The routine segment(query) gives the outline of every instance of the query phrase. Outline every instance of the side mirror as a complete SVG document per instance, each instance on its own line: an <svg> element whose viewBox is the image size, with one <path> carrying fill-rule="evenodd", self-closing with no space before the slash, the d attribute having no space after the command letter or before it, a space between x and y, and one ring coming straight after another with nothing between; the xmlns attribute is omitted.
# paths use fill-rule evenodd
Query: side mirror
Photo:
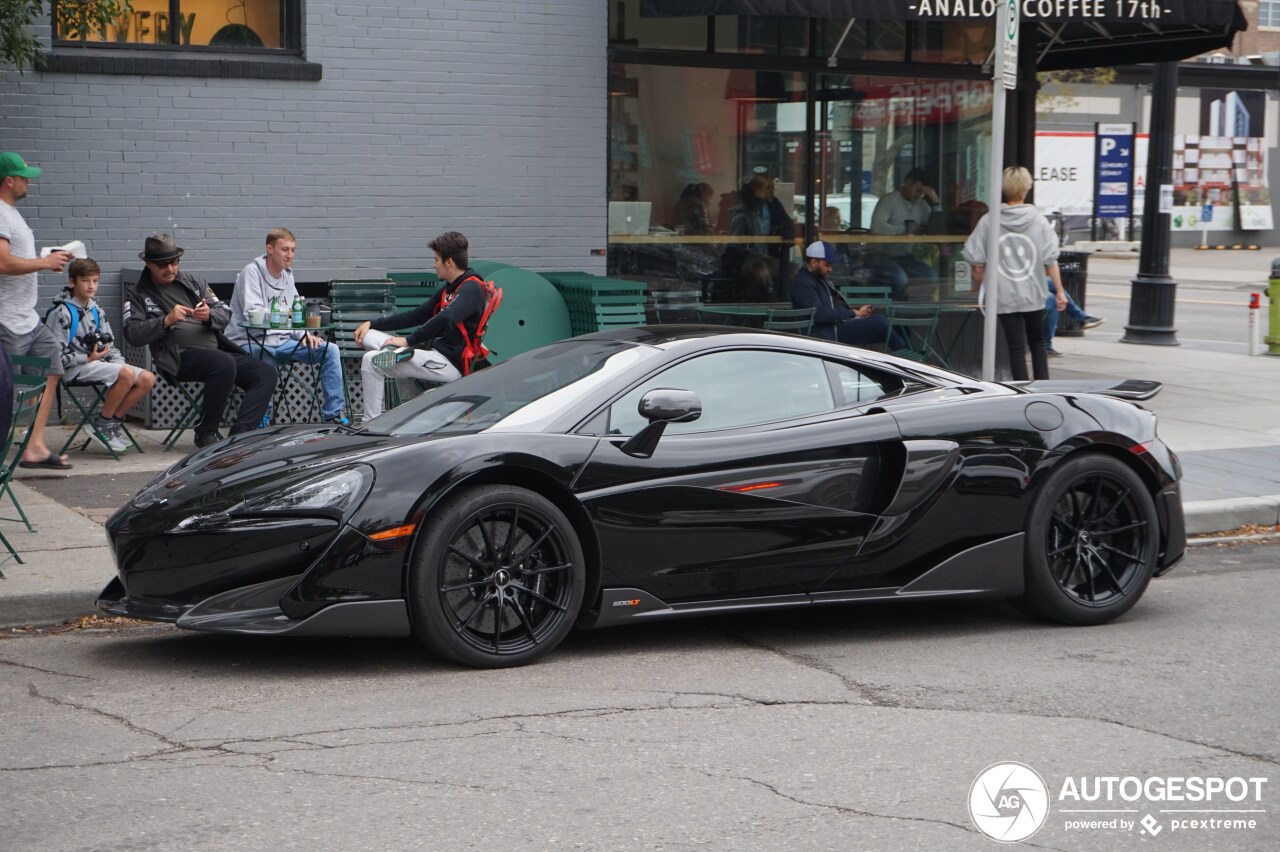
<svg viewBox="0 0 1280 852"><path fill-rule="evenodd" d="M695 421L700 417L702 408L699 396L690 390L659 388L648 391L640 400L638 406L638 413L652 424L656 422L671 423L682 423Z"/></svg>
<svg viewBox="0 0 1280 852"><path fill-rule="evenodd" d="M647 458L651 457L668 423L682 423L695 421L701 416L702 408L699 397L691 391L679 389L662 389L649 390L641 399L638 405L638 412L649 421L648 425L627 441L620 448L622 452L637 458Z"/></svg>

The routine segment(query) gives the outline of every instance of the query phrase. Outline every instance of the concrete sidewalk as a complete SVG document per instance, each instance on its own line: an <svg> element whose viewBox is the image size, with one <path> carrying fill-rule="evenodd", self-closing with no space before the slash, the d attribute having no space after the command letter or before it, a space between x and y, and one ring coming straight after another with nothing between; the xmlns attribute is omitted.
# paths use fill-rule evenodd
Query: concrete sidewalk
<svg viewBox="0 0 1280 852"><path fill-rule="evenodd" d="M1162 381L1164 390L1146 405L1160 416L1160 435L1181 457L1185 472L1183 496L1190 534L1228 530L1247 524L1272 525L1280 522L1280 358L1211 352L1173 347L1136 346L1086 337L1056 339L1055 346L1066 356L1050 361L1053 378L1141 378ZM0 521L0 528L27 562L23 565L10 561L0 567L8 578L0 581L0 630L27 624L49 624L93 612L96 594L114 574L114 563L101 523L150 478L193 450L189 435L171 453L160 450L161 431L134 430L146 453L129 452L117 463L99 445L73 455L74 468L64 474L24 471L13 489L38 531L32 534L15 521ZM58 447L69 430L51 426L49 443ZM1266 252L1232 253L1255 260ZM1136 269L1136 261L1122 259L1116 262ZM1189 280L1181 267L1175 274ZM4 516L15 517L9 506Z"/></svg>

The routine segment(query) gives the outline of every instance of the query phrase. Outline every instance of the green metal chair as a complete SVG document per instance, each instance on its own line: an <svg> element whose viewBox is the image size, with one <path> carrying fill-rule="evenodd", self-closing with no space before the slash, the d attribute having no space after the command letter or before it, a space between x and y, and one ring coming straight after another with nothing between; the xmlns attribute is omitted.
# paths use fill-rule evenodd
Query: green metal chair
<svg viewBox="0 0 1280 852"><path fill-rule="evenodd" d="M940 314L938 306L933 304L913 304L895 303L886 310L889 327L889 332L886 338L886 351L895 356L923 363L934 355L933 345ZM909 343L906 348L896 349L892 348L892 334L894 330L906 337Z"/></svg>
<svg viewBox="0 0 1280 852"><path fill-rule="evenodd" d="M81 432L87 429L85 440L77 449L83 452L95 437L107 450L115 460L120 461L120 454L113 449L104 437L94 429L92 423L93 417L99 413L110 385L98 382L62 381L57 387L60 412L63 389L67 391L66 395L80 415L79 421L71 435L59 451L60 455L67 452ZM121 422L121 429L134 449L140 453L144 452L126 425ZM94 393L94 398L86 405L75 392L76 389L87 389Z"/></svg>
<svg viewBox="0 0 1280 852"><path fill-rule="evenodd" d="M655 318L658 323L696 322L700 319L698 309L702 304L701 292L692 290L682 291L671 290L663 291L651 291L651 295Z"/></svg>
<svg viewBox="0 0 1280 852"><path fill-rule="evenodd" d="M26 515L11 487L11 482L27 446L34 421L46 388L46 373L50 365L49 358L16 355L10 356L14 366L13 381L15 390L12 421L4 438L4 447L0 457L0 497L7 495L12 502L18 514L18 518L0 518L0 520L21 521L31 533L36 531ZM4 535L0 531L0 541L14 560L23 565L23 561Z"/></svg>
<svg viewBox="0 0 1280 852"><path fill-rule="evenodd" d="M770 309L764 321L763 327L767 330L784 331L807 336L811 334L813 321L816 309L812 307L808 308Z"/></svg>
<svg viewBox="0 0 1280 852"><path fill-rule="evenodd" d="M176 391L181 400L182 409L179 414L175 423L166 436L162 443L164 451L172 450L183 433L192 428L200 418L202 411L201 399L204 390L194 393L187 387L187 383L182 382L161 372L157 371L158 379L172 386Z"/></svg>
<svg viewBox="0 0 1280 852"><path fill-rule="evenodd" d="M867 305L874 307L890 307L893 303L890 287L878 286L842 285L838 289L852 307Z"/></svg>

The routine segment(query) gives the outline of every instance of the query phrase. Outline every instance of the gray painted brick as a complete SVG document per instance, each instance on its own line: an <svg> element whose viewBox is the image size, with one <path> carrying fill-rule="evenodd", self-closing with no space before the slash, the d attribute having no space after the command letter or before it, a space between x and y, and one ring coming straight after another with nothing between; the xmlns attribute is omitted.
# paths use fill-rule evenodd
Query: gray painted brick
<svg viewBox="0 0 1280 852"><path fill-rule="evenodd" d="M103 302L118 304L119 269L138 266L136 255L147 232L170 229L187 248L192 269L237 269L260 250L265 229L282 223L298 231L300 280L307 266L422 268L431 236L453 226L469 233L475 256L549 268L577 267L603 273L603 259L589 254L604 243L607 119L606 5L593 0L518 5L494 0L385 0L372 7L304 0L305 58L324 66L321 82L301 82L0 72L0 110L5 116L5 143L45 169L22 208L42 245L80 238L104 267ZM42 297L62 287L58 276L47 276Z"/></svg>

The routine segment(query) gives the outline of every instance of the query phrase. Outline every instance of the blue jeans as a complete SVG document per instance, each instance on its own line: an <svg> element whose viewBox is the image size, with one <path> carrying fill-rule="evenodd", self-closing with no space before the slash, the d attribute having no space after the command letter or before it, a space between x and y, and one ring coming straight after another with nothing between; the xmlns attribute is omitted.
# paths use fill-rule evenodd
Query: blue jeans
<svg viewBox="0 0 1280 852"><path fill-rule="evenodd" d="M1056 296L1051 279L1047 279L1048 293L1045 305L1045 344L1047 349L1052 349L1052 343L1059 321L1059 312L1056 308ZM1071 296L1067 292L1067 305L1064 311L1079 323L1083 323L1089 315L1075 303Z"/></svg>
<svg viewBox="0 0 1280 852"><path fill-rule="evenodd" d="M338 416L342 411L345 404L345 392L340 354L336 344L329 343L322 347L310 348L304 341L289 340L277 346L265 348L266 358L262 357L265 349L255 342L249 343L246 348L251 355L276 363L301 362L312 364L321 363L320 375L323 395L321 417L326 419Z"/></svg>

